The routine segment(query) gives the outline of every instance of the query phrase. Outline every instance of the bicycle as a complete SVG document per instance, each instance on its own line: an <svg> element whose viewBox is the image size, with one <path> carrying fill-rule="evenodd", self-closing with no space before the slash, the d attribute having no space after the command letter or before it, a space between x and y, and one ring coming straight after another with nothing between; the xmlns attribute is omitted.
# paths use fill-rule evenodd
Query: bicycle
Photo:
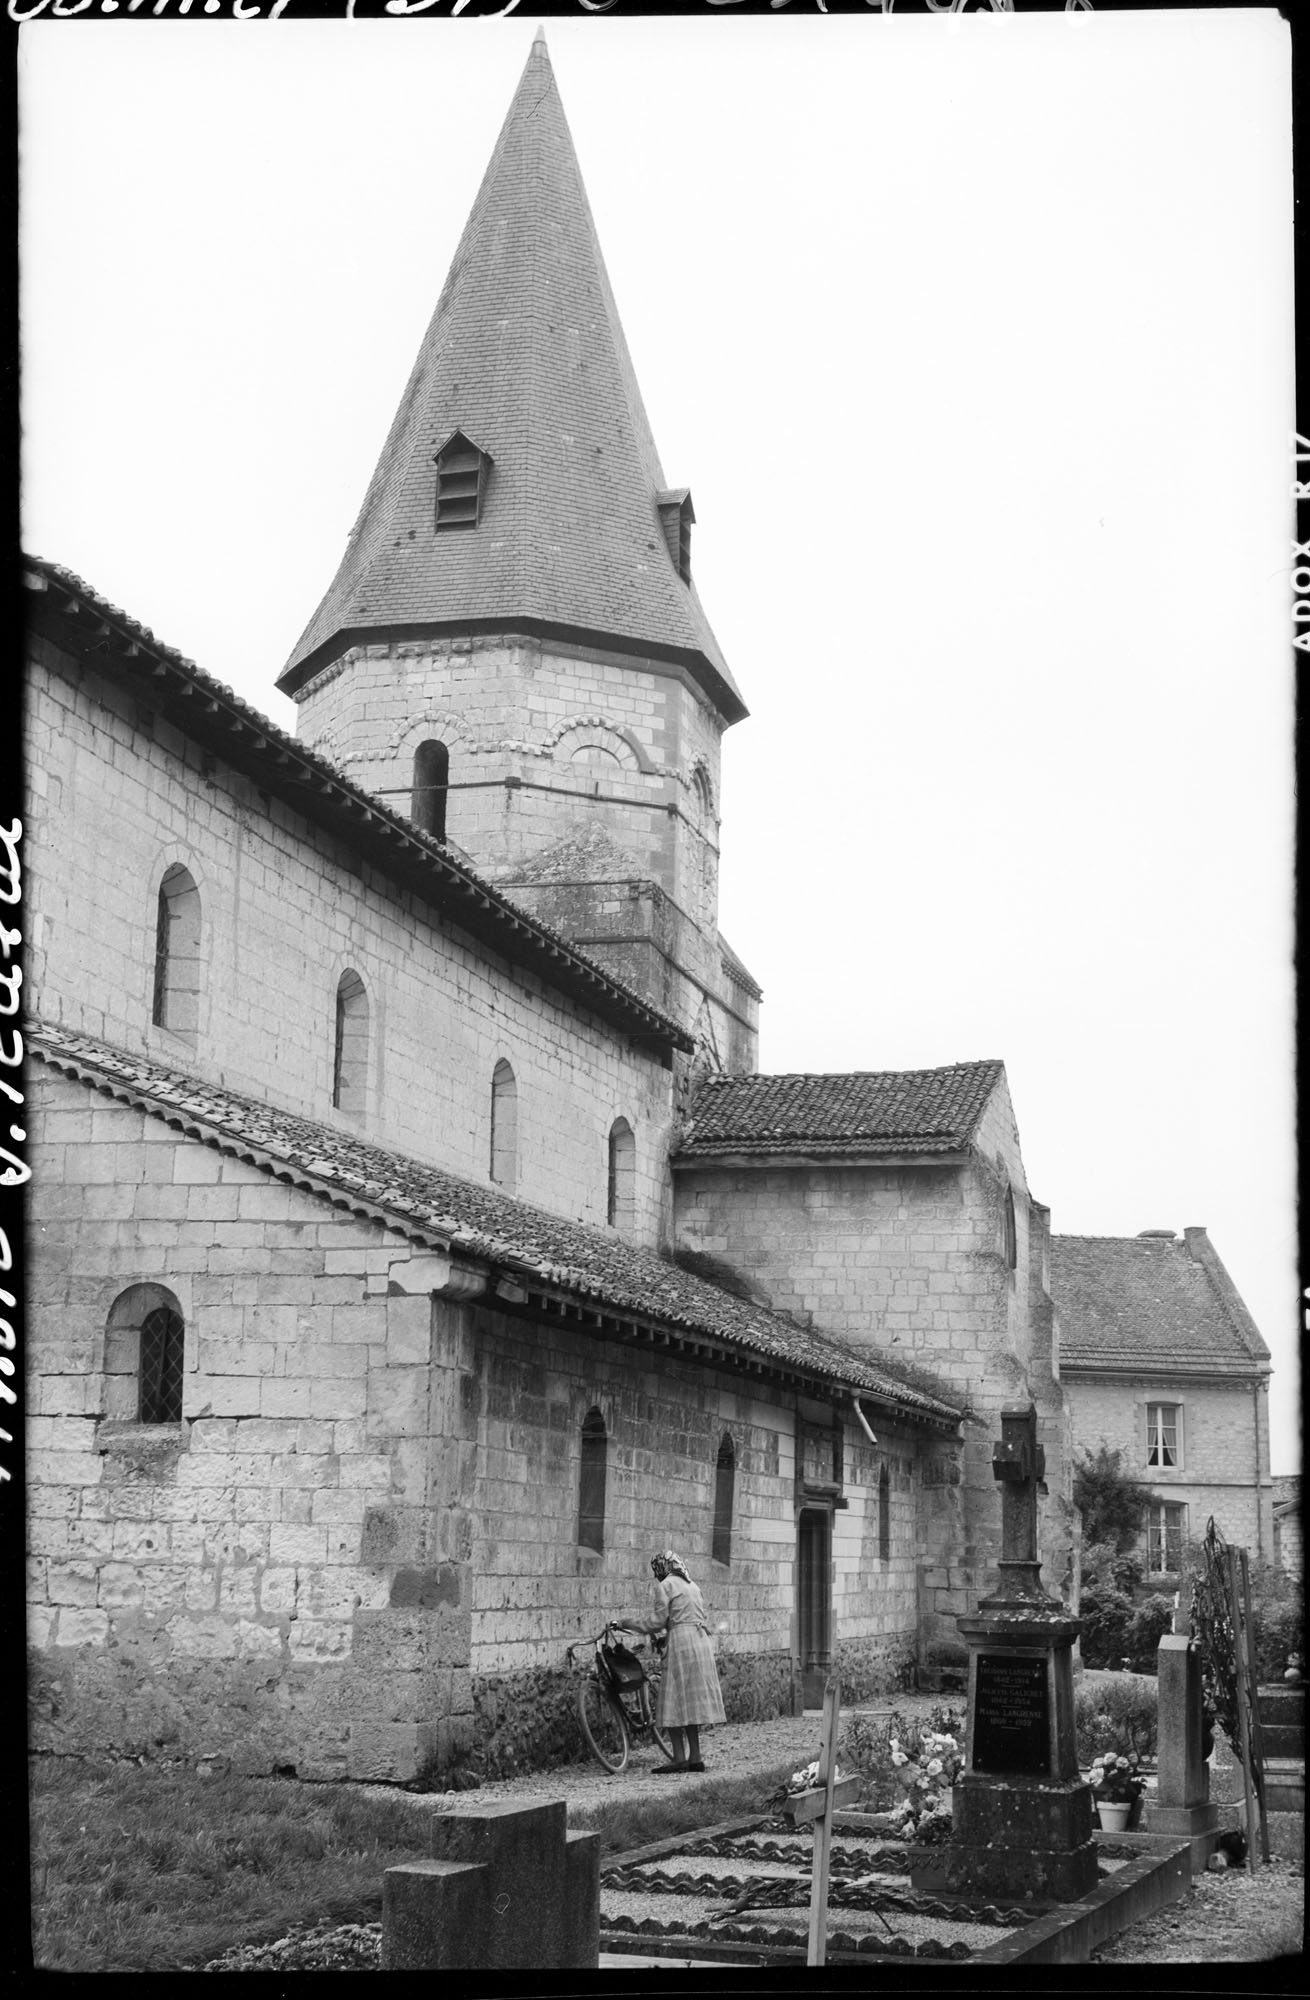
<svg viewBox="0 0 1310 2000"><path fill-rule="evenodd" d="M580 1674L577 1695L579 1720L588 1746L604 1768L615 1775L626 1769L633 1742L649 1738L668 1761L673 1759L672 1741L655 1722L651 1682L641 1661L616 1635L627 1628L608 1623L594 1639L576 1642L567 1649L570 1668ZM583 1668L575 1656L587 1645L594 1651L591 1663Z"/></svg>

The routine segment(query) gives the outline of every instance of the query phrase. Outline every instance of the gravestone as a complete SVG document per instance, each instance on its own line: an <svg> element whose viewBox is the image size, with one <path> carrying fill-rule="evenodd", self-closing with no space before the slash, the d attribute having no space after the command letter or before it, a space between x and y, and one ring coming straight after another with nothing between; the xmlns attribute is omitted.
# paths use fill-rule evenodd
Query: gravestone
<svg viewBox="0 0 1310 2000"><path fill-rule="evenodd" d="M428 1970L596 1968L599 1954L599 1833L568 1832L564 1800L531 1805L496 1804L436 1814L432 1823L432 1858L387 1869L384 1874L382 1969Z"/></svg>
<svg viewBox="0 0 1310 2000"><path fill-rule="evenodd" d="M1036 1439L1036 1409L1030 1404L1007 1406L1002 1413L1002 1438L993 1448L993 1474L1002 1485L1002 1547L999 1590L956 1624L969 1649L968 1714L964 1767L953 1788L953 1837L935 1861L911 1869L915 1889L981 1899L1032 1902L1072 1901L1096 1886L1097 1870L1091 1790L1078 1771L1073 1702L1072 1647L1080 1625L1041 1585L1037 1548L1037 1491L1045 1461Z"/></svg>
<svg viewBox="0 0 1310 2000"><path fill-rule="evenodd" d="M1203 1871L1215 1845L1220 1821L1219 1807L1210 1798L1200 1656L1191 1634L1190 1590L1185 1578L1170 1633L1161 1638L1157 1651L1157 1788L1155 1802L1146 1809L1147 1830L1187 1838L1191 1846L1190 1861L1193 1874Z"/></svg>

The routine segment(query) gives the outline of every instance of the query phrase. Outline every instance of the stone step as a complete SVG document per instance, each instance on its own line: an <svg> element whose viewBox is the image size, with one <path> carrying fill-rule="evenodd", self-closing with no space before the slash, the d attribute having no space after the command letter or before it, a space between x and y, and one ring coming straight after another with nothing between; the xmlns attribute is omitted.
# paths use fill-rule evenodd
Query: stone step
<svg viewBox="0 0 1310 2000"><path fill-rule="evenodd" d="M1305 1813L1305 1769L1303 1760L1287 1758L1266 1757L1264 1767L1266 1806L1272 1812Z"/></svg>
<svg viewBox="0 0 1310 2000"><path fill-rule="evenodd" d="M1266 1757L1304 1758L1305 1741L1304 1728L1300 1725L1265 1722L1262 1716L1261 1736Z"/></svg>
<svg viewBox="0 0 1310 2000"><path fill-rule="evenodd" d="M1262 1723L1268 1726L1304 1726L1305 1702L1303 1685L1292 1686L1262 1686L1257 1691L1257 1703Z"/></svg>

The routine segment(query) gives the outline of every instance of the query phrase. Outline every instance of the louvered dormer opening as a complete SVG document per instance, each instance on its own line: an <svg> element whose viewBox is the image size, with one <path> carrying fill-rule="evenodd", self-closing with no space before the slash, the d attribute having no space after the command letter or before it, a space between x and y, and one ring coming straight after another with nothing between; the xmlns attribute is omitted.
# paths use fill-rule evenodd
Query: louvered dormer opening
<svg viewBox="0 0 1310 2000"><path fill-rule="evenodd" d="M491 459L461 432L455 432L435 454L437 471L435 505L435 529L475 527L479 521Z"/></svg>
<svg viewBox="0 0 1310 2000"><path fill-rule="evenodd" d="M683 582L689 582L691 575L690 547L691 527L695 517L689 489L675 489L656 494L656 505L669 555Z"/></svg>

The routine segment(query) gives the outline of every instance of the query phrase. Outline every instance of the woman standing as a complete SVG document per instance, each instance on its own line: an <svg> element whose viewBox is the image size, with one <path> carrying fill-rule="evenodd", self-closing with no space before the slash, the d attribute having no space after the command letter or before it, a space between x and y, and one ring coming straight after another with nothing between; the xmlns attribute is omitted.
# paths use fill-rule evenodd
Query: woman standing
<svg viewBox="0 0 1310 2000"><path fill-rule="evenodd" d="M652 1597L653 1624L644 1628L651 1634L667 1631L668 1644L656 1711L656 1723L672 1735L675 1760L655 1767L657 1774L703 1770L698 1729L726 1720L702 1596L679 1557L669 1550L650 1558L655 1580Z"/></svg>

